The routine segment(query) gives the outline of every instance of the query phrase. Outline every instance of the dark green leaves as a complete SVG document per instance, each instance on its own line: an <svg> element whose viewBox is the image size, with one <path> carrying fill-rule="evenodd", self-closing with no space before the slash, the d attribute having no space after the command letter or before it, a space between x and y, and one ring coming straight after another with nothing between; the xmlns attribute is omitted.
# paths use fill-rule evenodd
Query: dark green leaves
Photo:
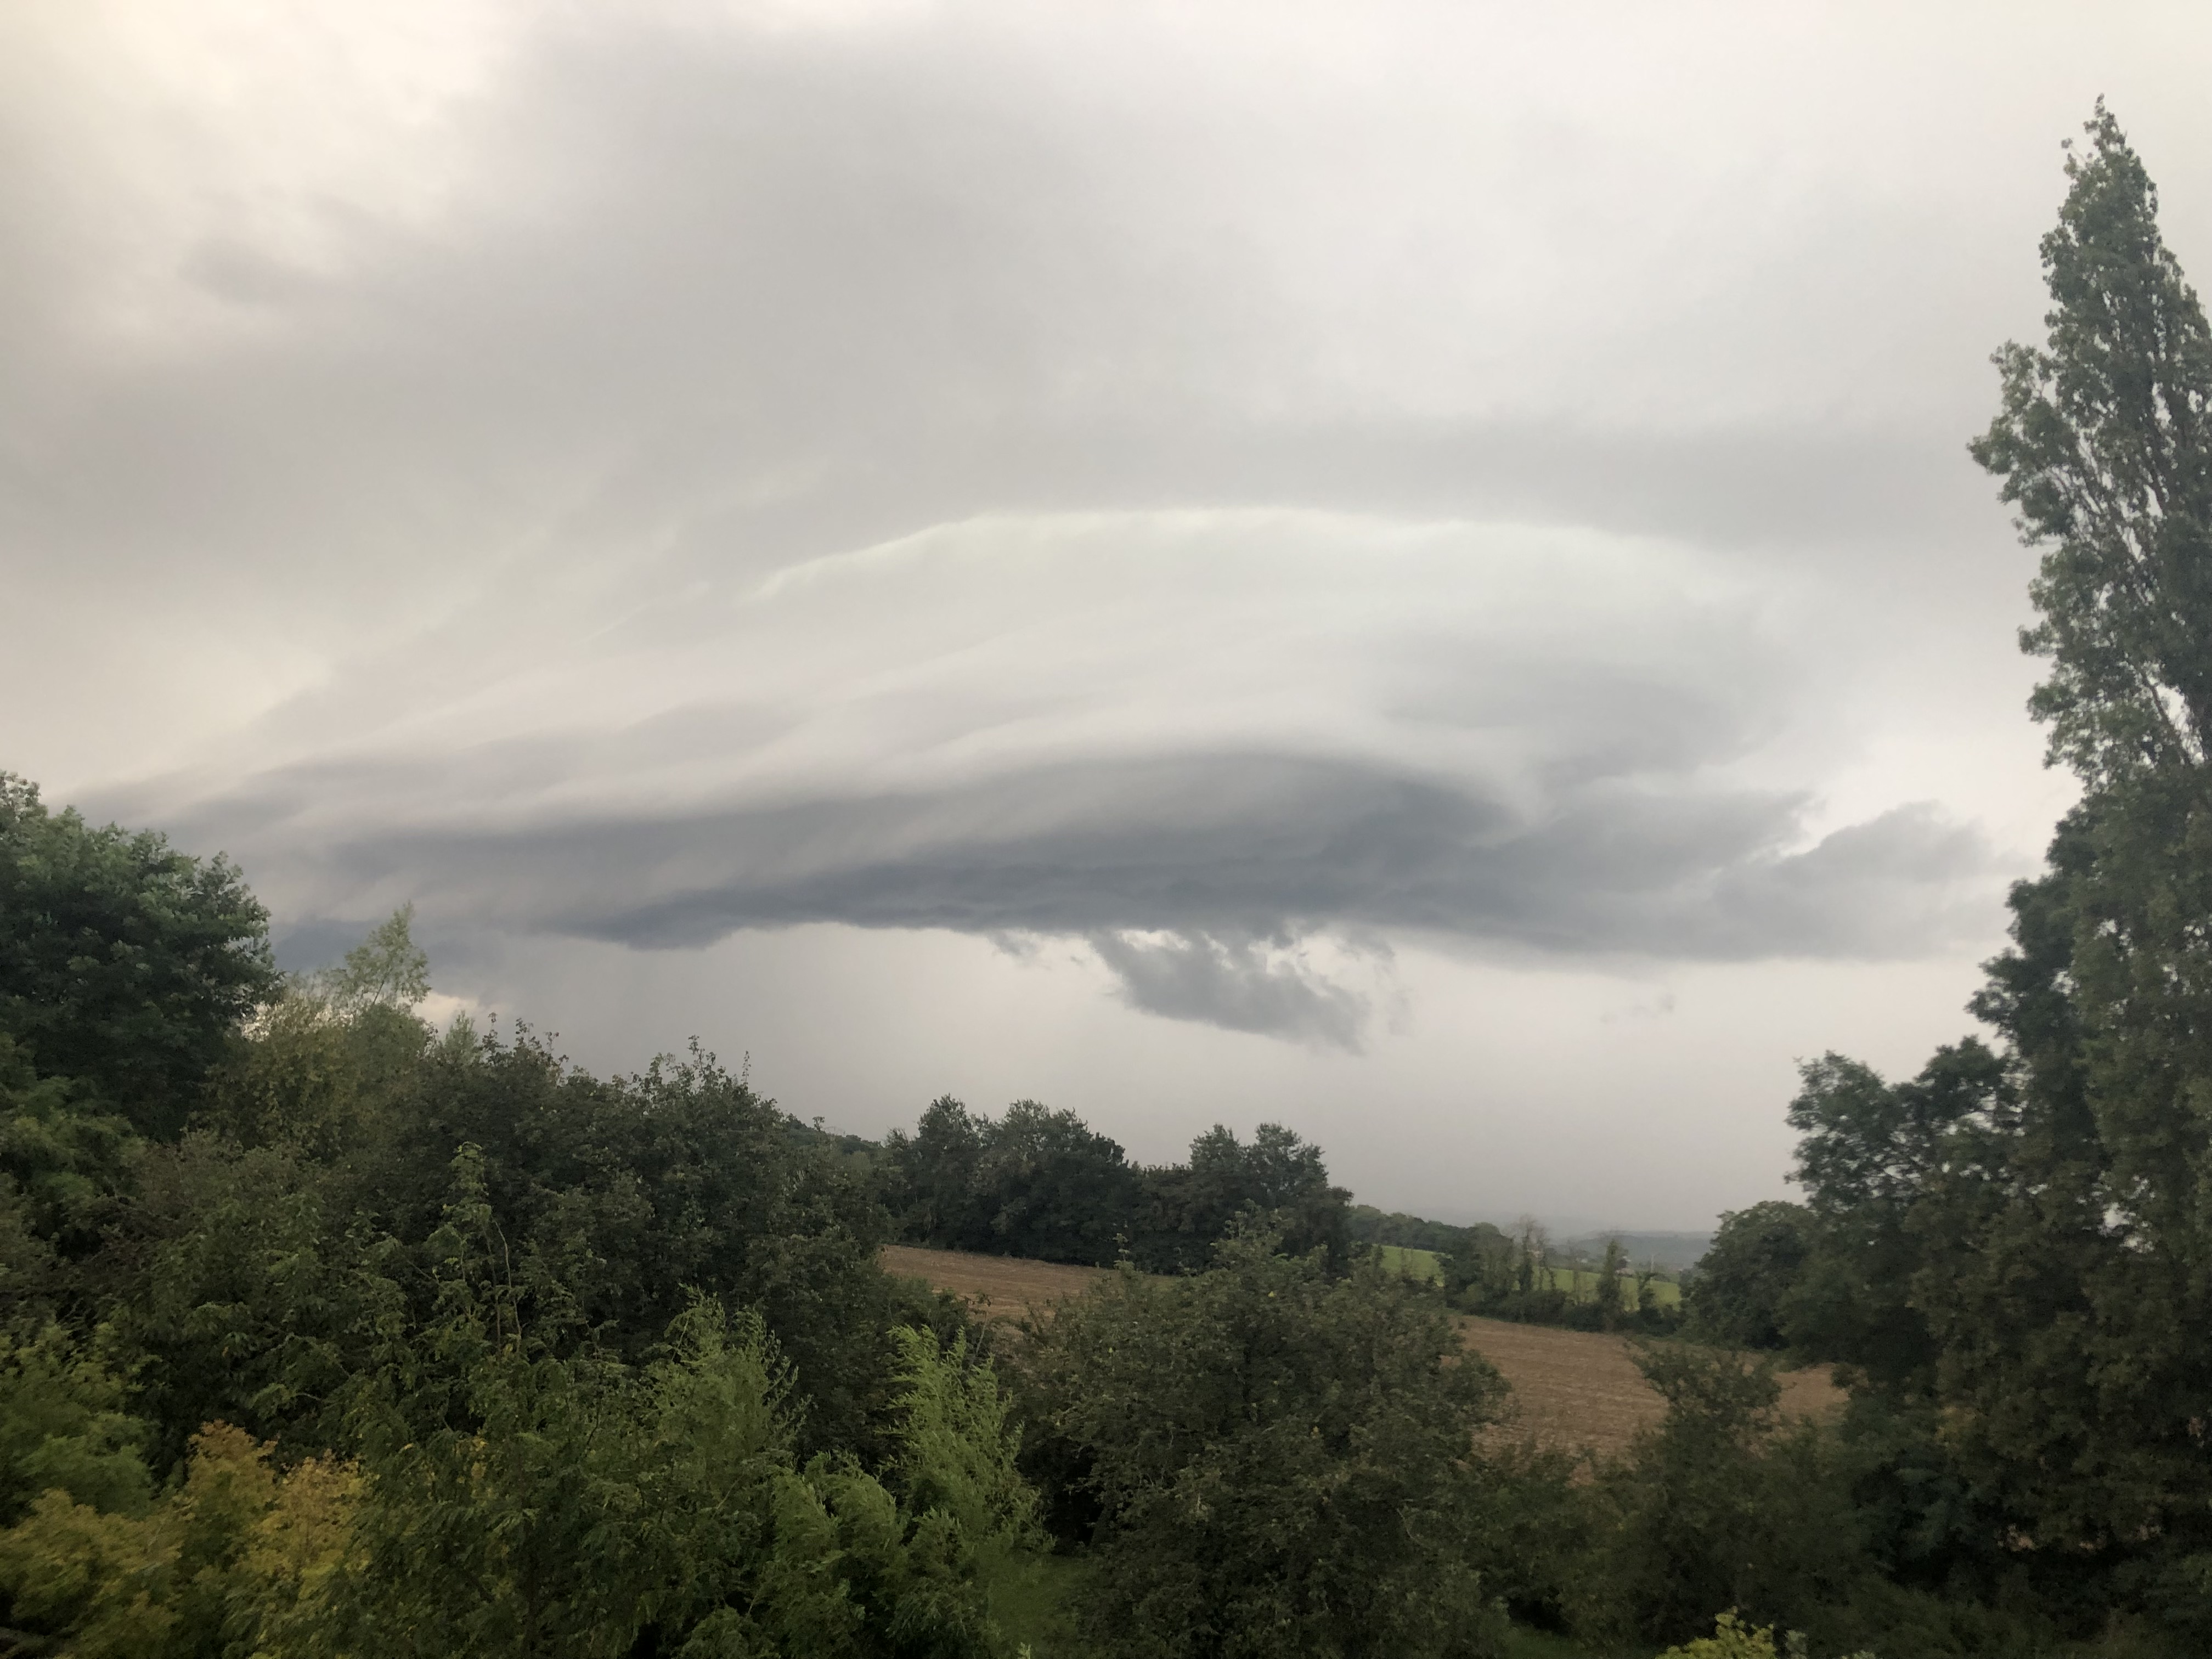
<svg viewBox="0 0 2212 1659"><path fill-rule="evenodd" d="M1250 1234L1224 1244L1212 1271L1165 1281L1126 1275L1062 1310L1035 1336L1033 1373L1048 1462L1081 1469L1099 1507L1091 1565L1091 1633L1103 1652L1152 1656L1419 1656L1462 1651L1484 1630L1485 1604L1465 1547L1478 1481L1471 1462L1473 1431L1492 1414L1501 1389L1494 1372L1460 1347L1435 1297L1371 1263L1333 1279L1317 1259L1277 1256L1267 1236Z"/></svg>
<svg viewBox="0 0 2212 1659"><path fill-rule="evenodd" d="M225 860L200 860L173 851L159 834L88 827L73 811L51 815L25 781L0 773L0 1035L12 1036L43 1075L81 1078L145 1134L170 1136L182 1127L199 1083L241 1022L277 988L266 939L266 913Z"/></svg>
<svg viewBox="0 0 2212 1659"><path fill-rule="evenodd" d="M2145 768L2204 763L2212 738L2212 330L2158 229L2156 188L2102 103L2087 126L2089 146L2066 163L2070 186L2058 223L2041 244L2044 267L2053 304L2045 349L2008 344L1996 356L2002 386L2002 411L1972 451L1981 465L2002 477L2027 542L2045 550L2032 592L2041 619L2023 635L2023 647L2051 659L2051 672L2032 702L2035 716L2051 726L2051 753L2094 782L2116 781Z"/></svg>

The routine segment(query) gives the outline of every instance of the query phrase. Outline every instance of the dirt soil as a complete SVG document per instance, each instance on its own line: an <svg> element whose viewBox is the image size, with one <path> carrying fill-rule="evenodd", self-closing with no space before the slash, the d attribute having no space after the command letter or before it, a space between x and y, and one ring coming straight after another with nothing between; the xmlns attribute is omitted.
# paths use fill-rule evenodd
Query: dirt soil
<svg viewBox="0 0 2212 1659"><path fill-rule="evenodd" d="M1514 1390L1506 1431L1517 1431L1545 1445L1610 1456L1624 1451L1638 1429L1656 1424L1664 1414L1663 1402L1635 1367L1625 1338L1455 1315L1466 1344L1493 1364ZM1790 1417L1822 1417L1840 1410L1845 1396L1829 1380L1826 1367L1781 1373L1781 1411Z"/></svg>
<svg viewBox="0 0 2212 1659"><path fill-rule="evenodd" d="M977 1316L994 1321L1016 1321L1032 1308L1041 1310L1055 1300L1079 1295L1101 1279L1111 1277L1110 1270L932 1249L891 1246L884 1248L881 1258L885 1270L897 1276L922 1279L933 1288L952 1291L966 1299Z"/></svg>
<svg viewBox="0 0 2212 1659"><path fill-rule="evenodd" d="M1465 1343L1494 1365L1514 1390L1509 1419L1501 1431L1525 1435L1545 1445L1610 1456L1623 1451L1638 1429L1660 1420L1664 1406L1634 1366L1624 1338L1455 1315ZM1103 1269L908 1247L888 1247L882 1256L886 1270L960 1295L984 1319L1007 1322L1081 1291L1110 1273ZM1781 1408L1788 1415L1820 1417L1839 1411L1845 1396L1829 1382L1825 1367L1783 1373Z"/></svg>

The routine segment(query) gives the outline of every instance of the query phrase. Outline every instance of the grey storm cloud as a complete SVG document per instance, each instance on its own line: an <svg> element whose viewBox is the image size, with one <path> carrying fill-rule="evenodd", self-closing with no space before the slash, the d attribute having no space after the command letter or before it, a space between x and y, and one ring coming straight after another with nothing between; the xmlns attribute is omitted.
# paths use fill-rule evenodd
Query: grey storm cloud
<svg viewBox="0 0 2212 1659"><path fill-rule="evenodd" d="M1261 941L1182 933L1155 939L1122 931L1091 934L1090 946L1119 981L1122 998L1133 1008L1169 1018L1200 1021L1229 1030L1299 1038L1356 1051L1360 1047L1370 1010L1367 998L1313 973L1302 962L1275 960Z"/></svg>
<svg viewBox="0 0 2212 1659"><path fill-rule="evenodd" d="M1530 822L1504 800L1349 763L1218 754L1138 762L1092 761L1011 775L927 796L852 798L659 820L605 817L501 830L376 828L337 841L287 833L286 795L349 803L363 818L380 793L405 784L374 772L307 771L178 819L182 834L240 848L280 893L419 892L439 913L654 948L695 947L739 929L832 921L861 926L1098 935L1102 929L1196 931L1215 937L1340 927L1416 929L1566 953L1628 953L1684 959L1909 956L1946 942L1960 920L1954 890L1991 867L1981 836L1922 806L1903 807L1790 853L1802 803L1781 795L1667 795L1605 781L1565 793Z"/></svg>
<svg viewBox="0 0 2212 1659"><path fill-rule="evenodd" d="M1359 994L1258 942L1416 932L1468 948L1673 960L1911 957L1984 924L1991 853L1978 832L1915 805L1814 836L1805 793L1755 780L1790 749L1807 664L1781 648L1788 625L1709 562L1672 544L1580 532L1250 512L998 519L949 526L635 615L557 667L558 705L545 678L495 667L479 687L410 703L405 662L369 666L264 740L297 756L237 783L174 777L139 802L196 844L229 847L287 915L306 923L416 901L432 919L664 948L696 947L738 930L817 922L1085 939L1135 1008L1352 1047L1366 1016Z"/></svg>
<svg viewBox="0 0 2212 1659"><path fill-rule="evenodd" d="M2018 253L2001 214L1924 252L1954 204L1906 141L1840 97L1807 117L1848 136L1842 173L1773 175L1756 135L1813 106L1761 72L1734 106L1654 87L1639 54L1674 28L1637 20L1603 47L1536 21L1518 43L1443 7L1290 26L1264 75L1245 60L1253 13L1160 24L1085 10L666 7L526 14L459 5L422 13L423 63L378 58L362 19L315 76L280 54L218 98L185 72L126 99L39 51L1 52L0 238L0 526L13 592L45 618L0 665L11 705L64 682L81 694L0 728L88 804L235 854L295 937L417 902L426 923L687 948L742 930L822 922L1083 940L1139 1011L1352 1048L1375 1012L1326 942L1408 931L1466 950L1686 961L1908 957L1987 935L2001 859L1973 824L1860 779L1838 809L1825 785L1858 759L1844 708L1917 647L1911 614L1973 615L2003 651L2019 589L2001 526L1956 447L1985 390L1979 258ZM1776 74L1820 59L1818 33L1774 40ZM1674 150L1645 143L1655 113L1695 122ZM1603 95L1546 78L1571 58Z"/></svg>

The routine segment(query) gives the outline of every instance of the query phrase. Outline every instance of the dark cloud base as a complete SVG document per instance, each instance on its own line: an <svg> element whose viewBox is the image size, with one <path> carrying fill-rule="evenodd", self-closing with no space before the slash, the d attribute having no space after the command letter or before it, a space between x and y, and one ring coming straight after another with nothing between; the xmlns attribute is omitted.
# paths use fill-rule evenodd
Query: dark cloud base
<svg viewBox="0 0 2212 1659"><path fill-rule="evenodd" d="M1923 807L1902 807L1796 851L1803 802L1788 794L1644 786L1614 777L1567 788L1535 811L1456 784L1348 760L1219 754L1042 767L921 794L876 794L648 818L605 816L521 826L386 823L321 833L330 802L422 799L422 778L408 769L314 769L279 775L186 815L178 827L191 844L228 847L295 921L371 915L380 904L410 897L439 922L558 933L653 949L696 948L742 929L814 923L1087 938L1134 1007L1235 1028L1355 1044L1365 1012L1358 998L1261 951L1253 943L1345 929L1407 930L1562 956L1735 961L1777 957L1894 958L1924 954L1984 924L1992 858L1980 836Z"/></svg>

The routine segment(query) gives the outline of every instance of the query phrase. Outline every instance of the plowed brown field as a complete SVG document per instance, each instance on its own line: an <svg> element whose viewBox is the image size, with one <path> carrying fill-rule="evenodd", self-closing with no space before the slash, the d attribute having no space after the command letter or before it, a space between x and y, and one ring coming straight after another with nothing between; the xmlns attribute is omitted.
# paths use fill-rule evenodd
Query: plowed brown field
<svg viewBox="0 0 2212 1659"><path fill-rule="evenodd" d="M1621 1337L1455 1316L1464 1342L1495 1366L1514 1391L1506 1431L1523 1433L1544 1444L1608 1456L1624 1449L1638 1429L1659 1420L1663 1404L1636 1369ZM890 1247L883 1254L886 1269L960 1295L986 1320L1012 1320L1083 1291L1109 1273L1102 1269L907 1247ZM1783 1374L1782 1409L1793 1416L1823 1416L1840 1409L1844 1396L1818 1368Z"/></svg>

